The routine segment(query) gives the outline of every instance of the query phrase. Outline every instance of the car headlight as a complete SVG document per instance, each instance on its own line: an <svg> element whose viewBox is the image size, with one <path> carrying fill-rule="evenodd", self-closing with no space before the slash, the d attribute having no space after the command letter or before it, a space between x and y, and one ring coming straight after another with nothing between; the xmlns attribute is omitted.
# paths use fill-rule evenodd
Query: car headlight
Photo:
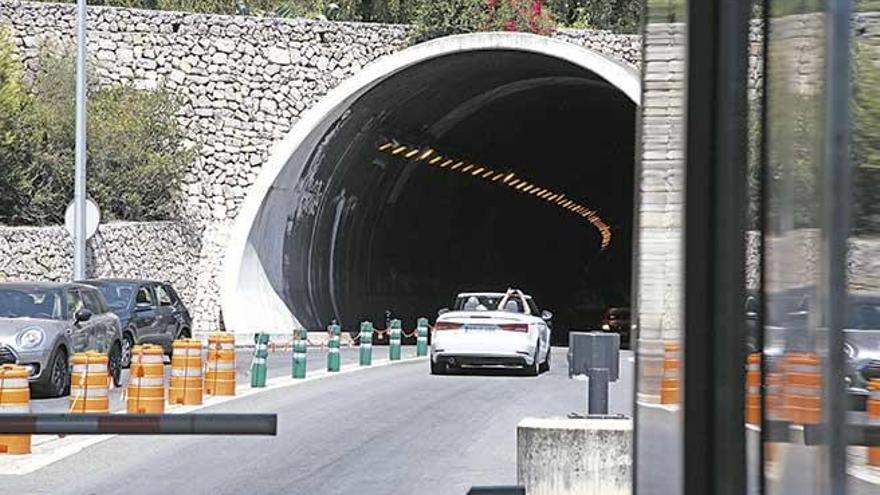
<svg viewBox="0 0 880 495"><path fill-rule="evenodd" d="M31 327L23 330L17 337L17 342L20 347L24 349L33 349L39 346L43 341L45 337L45 333L41 328L35 327Z"/></svg>
<svg viewBox="0 0 880 495"><path fill-rule="evenodd" d="M606 330L610 330L610 325L606 323L602 325L602 329L608 331Z"/></svg>
<svg viewBox="0 0 880 495"><path fill-rule="evenodd" d="M858 351L853 345L848 342L845 342L843 348L844 348L844 352L848 359L853 360L858 356Z"/></svg>

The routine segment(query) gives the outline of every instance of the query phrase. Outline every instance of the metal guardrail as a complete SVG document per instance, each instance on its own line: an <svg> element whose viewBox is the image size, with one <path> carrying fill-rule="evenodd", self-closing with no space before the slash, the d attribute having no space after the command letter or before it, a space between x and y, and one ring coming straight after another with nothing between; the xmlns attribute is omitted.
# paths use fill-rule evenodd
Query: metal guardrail
<svg viewBox="0 0 880 495"><path fill-rule="evenodd" d="M103 434L128 435L262 435L275 436L277 432L277 414L149 414L133 415L111 414L42 414L0 414L0 433L21 434L88 435Z"/></svg>

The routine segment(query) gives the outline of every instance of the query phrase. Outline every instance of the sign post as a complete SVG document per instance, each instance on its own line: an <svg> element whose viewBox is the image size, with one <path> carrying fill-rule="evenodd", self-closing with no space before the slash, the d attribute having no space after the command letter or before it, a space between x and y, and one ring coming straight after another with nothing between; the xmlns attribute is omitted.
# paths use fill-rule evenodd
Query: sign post
<svg viewBox="0 0 880 495"><path fill-rule="evenodd" d="M86 0L77 0L77 59L76 82L76 117L75 124L76 130L75 153L74 216L73 242L74 250L74 257L73 276L74 280L81 280L86 278L85 262L86 242Z"/></svg>

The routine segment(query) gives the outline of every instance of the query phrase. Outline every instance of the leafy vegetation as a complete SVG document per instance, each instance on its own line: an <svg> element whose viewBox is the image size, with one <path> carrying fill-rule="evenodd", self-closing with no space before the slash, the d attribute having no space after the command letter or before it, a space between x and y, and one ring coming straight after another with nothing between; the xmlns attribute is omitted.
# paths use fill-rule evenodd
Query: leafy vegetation
<svg viewBox="0 0 880 495"><path fill-rule="evenodd" d="M568 27L603 29L631 33L638 31L643 0L93 0L89 4L133 8L225 14L323 18L342 21L398 23L419 25L422 38L483 30L511 30L537 32L549 32L557 24Z"/></svg>
<svg viewBox="0 0 880 495"><path fill-rule="evenodd" d="M128 86L100 86L89 84L88 140L88 194L100 205L104 218L111 220L156 220L174 218L178 213L180 185L184 172L195 157L195 150L183 148L184 136L175 118L180 104L174 96L164 90L144 91ZM62 224L64 209L73 196L75 137L74 67L71 57L43 55L41 68L31 85L22 83L20 64L11 57L9 43L0 38L0 137L0 185L3 191L0 202L0 223L26 225Z"/></svg>

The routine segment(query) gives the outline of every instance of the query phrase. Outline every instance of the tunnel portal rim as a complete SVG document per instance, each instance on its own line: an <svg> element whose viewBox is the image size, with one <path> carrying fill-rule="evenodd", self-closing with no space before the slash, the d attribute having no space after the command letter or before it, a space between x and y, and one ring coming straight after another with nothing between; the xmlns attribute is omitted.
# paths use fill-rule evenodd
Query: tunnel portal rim
<svg viewBox="0 0 880 495"><path fill-rule="evenodd" d="M641 104L641 80L639 71L634 67L591 49L551 37L526 33L502 32L483 32L442 37L412 46L375 60L328 92L297 121L282 139L270 147L269 156L247 194L230 231L220 276L220 314L227 331L249 335L256 331L289 332L291 328L299 326L298 321L276 291L272 289L258 254L248 249L251 237L257 228L262 207L294 153L329 119L337 119L340 108L345 111L359 97L395 74L409 68L444 56L477 51L515 51L536 54L571 63L594 74L619 90L638 108ZM258 293L260 297L267 298L261 306L265 310L286 313L262 322L254 321L253 304L249 304L245 292ZM245 289L242 285L243 272L249 268L263 270L257 277L260 283L271 287ZM253 273L248 279L254 280Z"/></svg>

